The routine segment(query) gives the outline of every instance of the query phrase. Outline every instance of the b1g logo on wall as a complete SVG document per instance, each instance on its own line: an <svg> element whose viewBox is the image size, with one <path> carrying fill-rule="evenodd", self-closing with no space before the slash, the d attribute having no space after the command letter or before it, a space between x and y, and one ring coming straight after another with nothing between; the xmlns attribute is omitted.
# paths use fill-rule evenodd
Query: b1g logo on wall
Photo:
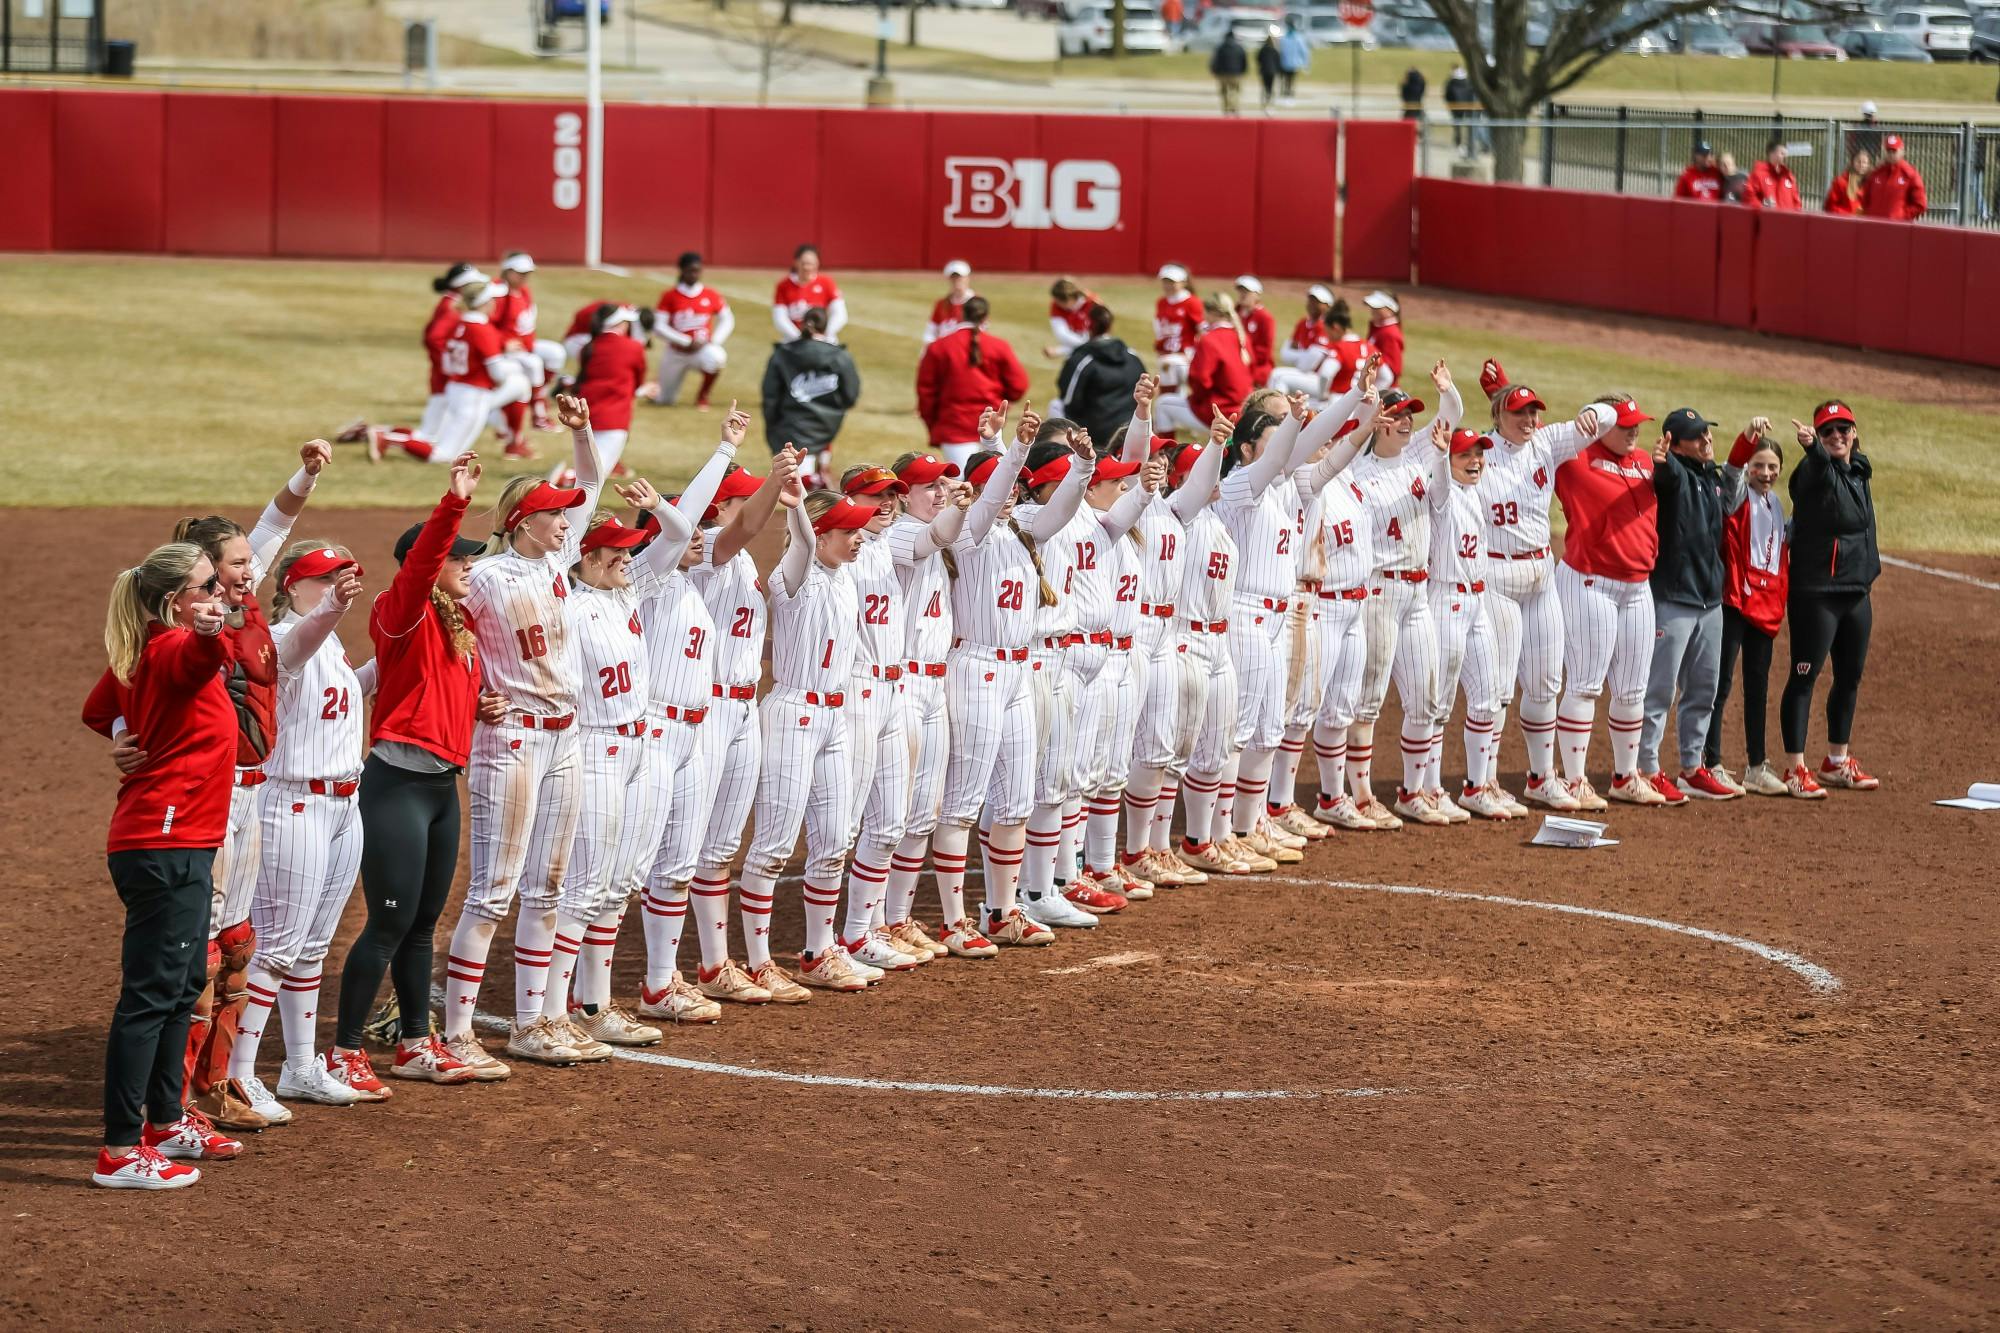
<svg viewBox="0 0 2000 1333"><path fill-rule="evenodd" d="M1043 159L1004 159L989 157L946 157L944 167L952 188L943 223L950 227L1039 230L1108 231L1120 226L1121 173L1114 163L1101 160L1065 160L1052 163Z"/></svg>

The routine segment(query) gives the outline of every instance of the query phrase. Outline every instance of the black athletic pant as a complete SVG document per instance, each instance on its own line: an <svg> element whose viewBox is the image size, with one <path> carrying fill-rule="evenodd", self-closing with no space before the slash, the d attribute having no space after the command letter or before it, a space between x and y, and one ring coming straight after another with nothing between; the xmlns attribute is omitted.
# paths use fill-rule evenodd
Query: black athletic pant
<svg viewBox="0 0 2000 1333"><path fill-rule="evenodd" d="M1827 738L1829 745L1845 745L1849 740L1872 627L1872 610L1868 592L1793 593L1789 599L1788 612L1792 666L1781 701L1781 725L1786 752L1804 754L1813 692L1823 665L1831 654L1833 678L1826 704Z"/></svg>
<svg viewBox="0 0 2000 1333"><path fill-rule="evenodd" d="M365 835L360 874L368 918L342 968L336 1043L345 1048L358 1049L385 972L390 972L401 1012L402 1037L419 1038L428 1033L435 928L446 903L457 866L461 817L456 771L432 774L409 771L371 755L363 769L357 801Z"/></svg>
<svg viewBox="0 0 2000 1333"><path fill-rule="evenodd" d="M1767 635L1749 622L1736 608L1723 607L1723 632L1717 693L1704 751L1704 761L1710 768L1722 763L1724 726L1723 711L1730 694L1731 679L1739 652L1742 656L1744 733L1749 766L1766 763L1766 716L1769 674L1775 645L1775 634Z"/></svg>
<svg viewBox="0 0 2000 1333"><path fill-rule="evenodd" d="M137 1144L146 1119L163 1126L181 1118L185 1087L185 1058L191 1014L206 984L209 917L211 913L213 849L137 849L108 854L110 875L127 912L122 948L122 986L107 1039L105 1099L106 1144L117 1149Z"/></svg>

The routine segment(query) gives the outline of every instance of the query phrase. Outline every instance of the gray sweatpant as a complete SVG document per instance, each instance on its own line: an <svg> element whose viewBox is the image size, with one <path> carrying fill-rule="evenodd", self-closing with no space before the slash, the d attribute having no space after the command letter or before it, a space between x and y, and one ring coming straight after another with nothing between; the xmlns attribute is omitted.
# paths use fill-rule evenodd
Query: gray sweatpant
<svg viewBox="0 0 2000 1333"><path fill-rule="evenodd" d="M1660 771L1659 755L1668 711L1673 706L1677 688L1680 698L1677 722L1680 768L1688 772L1703 765L1703 750L1718 689L1723 620L1721 607L1707 608L1676 602L1655 602L1656 634L1645 701L1638 763L1641 773Z"/></svg>

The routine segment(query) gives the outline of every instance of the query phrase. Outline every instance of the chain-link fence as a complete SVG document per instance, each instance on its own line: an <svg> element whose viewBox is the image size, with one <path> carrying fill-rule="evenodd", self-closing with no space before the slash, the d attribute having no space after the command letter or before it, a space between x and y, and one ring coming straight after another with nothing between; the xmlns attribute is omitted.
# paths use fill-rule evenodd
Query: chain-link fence
<svg viewBox="0 0 2000 1333"><path fill-rule="evenodd" d="M1522 182L1564 189L1670 197L1698 142L1714 149L1725 172L1747 172L1765 158L1773 141L1784 144L1806 210L1822 209L1832 186L1863 150L1879 166L1891 135L1900 138L1903 155L1925 181L1928 222L2000 228L2000 125L1670 114L1634 109L1557 106L1552 114L1525 121L1497 121L1472 112L1427 121L1420 130L1420 172L1488 179L1496 164L1495 139L1519 141Z"/></svg>
<svg viewBox="0 0 2000 1333"><path fill-rule="evenodd" d="M101 72L104 50L103 5L91 0L0 0L0 73L21 72L94 74Z"/></svg>

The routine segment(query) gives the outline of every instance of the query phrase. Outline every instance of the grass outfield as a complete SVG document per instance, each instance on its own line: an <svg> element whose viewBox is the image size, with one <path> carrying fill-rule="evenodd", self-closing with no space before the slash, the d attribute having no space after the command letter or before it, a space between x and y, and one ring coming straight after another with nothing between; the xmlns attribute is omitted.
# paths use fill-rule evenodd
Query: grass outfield
<svg viewBox="0 0 2000 1333"><path fill-rule="evenodd" d="M243 509L267 500L301 440L330 435L352 416L413 423L427 390L418 336L433 300L428 284L436 265L38 258L0 259L6 322L17 331L11 368L22 391L0 429L0 503L11 506L157 505ZM1831 392L1847 393L1870 427L1884 545L1906 549L2000 554L2000 475L1987 465L1992 424L1975 413L1870 395L1863 385L1775 381L1427 322L1417 315L1408 326L1411 372L1442 355L1468 385L1486 355L1521 369L1559 411L1608 389L1625 388L1656 411L1687 402L1731 428L1760 412L1782 423ZM850 415L837 452L844 461L885 460L924 441L914 410L913 374L923 322L942 285L934 274L838 273L854 317L846 336L864 377L863 405ZM682 484L709 448L717 416L641 406L627 458L664 488ZM739 322L718 396L738 395L753 412L770 339L767 272L716 270L710 278L734 303ZM440 493L442 471L398 459L371 468L359 449L343 449L321 495L330 503L424 507ZM1046 339L1046 279L982 274L977 286L995 305L994 325L1029 365L1037 402L1051 395L1056 365L1038 356ZM622 279L551 267L535 283L546 329L559 334L577 305L611 296L651 302L669 278L645 273ZM1117 277L1086 282L1126 317L1124 330L1143 346L1154 284ZM1304 284L1271 283L1269 298L1288 328ZM561 435L542 435L545 451L562 446Z"/></svg>

